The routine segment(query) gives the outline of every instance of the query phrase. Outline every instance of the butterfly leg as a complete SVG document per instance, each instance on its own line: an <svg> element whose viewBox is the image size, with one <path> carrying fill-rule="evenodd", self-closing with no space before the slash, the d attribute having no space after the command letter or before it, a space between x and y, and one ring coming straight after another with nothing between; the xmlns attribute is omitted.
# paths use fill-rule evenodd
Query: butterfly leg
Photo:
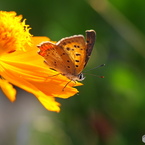
<svg viewBox="0 0 145 145"><path fill-rule="evenodd" d="M62 90L63 92L66 87L72 80L70 80L70 81L66 83Z"/></svg>
<svg viewBox="0 0 145 145"><path fill-rule="evenodd" d="M70 80L70 81L66 83L62 90L63 92L64 90L71 81L73 81L76 85L76 81Z"/></svg>
<svg viewBox="0 0 145 145"><path fill-rule="evenodd" d="M49 77L52 77L62 74L60 73L57 74L49 76L48 75L46 79L45 77L45 80L46 82Z"/></svg>

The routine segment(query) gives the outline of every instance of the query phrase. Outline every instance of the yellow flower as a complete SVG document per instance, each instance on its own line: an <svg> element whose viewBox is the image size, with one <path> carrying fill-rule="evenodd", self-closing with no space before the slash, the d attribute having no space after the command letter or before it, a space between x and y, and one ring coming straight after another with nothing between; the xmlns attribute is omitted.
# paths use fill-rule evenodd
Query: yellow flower
<svg viewBox="0 0 145 145"><path fill-rule="evenodd" d="M36 46L43 41L50 41L50 39L46 37L32 37L29 31L29 26L25 24L25 20L22 21L22 16L16 16L16 12L8 12L0 11L0 77L1 75L0 82L0 86L2 90L12 103L15 99L16 91L11 84L15 85L31 93L33 93L44 106L47 110L59 112L60 110L60 104L55 101L55 97L66 98L72 96L78 92L77 89L71 86L78 86L83 84L76 82L76 85L74 82L70 82L66 87L64 91L63 90L64 87L69 80L64 76L58 74L57 76L58 72L52 70L47 67L43 62L43 58L37 54L38 49Z"/></svg>

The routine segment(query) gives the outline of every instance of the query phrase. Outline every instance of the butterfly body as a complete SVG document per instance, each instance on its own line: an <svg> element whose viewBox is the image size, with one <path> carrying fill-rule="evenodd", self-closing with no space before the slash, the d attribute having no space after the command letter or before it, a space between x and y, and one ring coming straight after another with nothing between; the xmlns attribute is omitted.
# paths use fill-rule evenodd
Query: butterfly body
<svg viewBox="0 0 145 145"><path fill-rule="evenodd" d="M45 58L45 62L49 67L50 68L55 70L61 74L65 76L69 79L75 81L80 81L84 80L84 75L83 77L82 71L87 63L91 54L95 40L95 31L93 30L90 30L86 31L87 36L86 41L83 35L76 35L69 37L64 38L59 41L56 43L48 42L44 42L42 43L37 47L41 50L37 53Z"/></svg>

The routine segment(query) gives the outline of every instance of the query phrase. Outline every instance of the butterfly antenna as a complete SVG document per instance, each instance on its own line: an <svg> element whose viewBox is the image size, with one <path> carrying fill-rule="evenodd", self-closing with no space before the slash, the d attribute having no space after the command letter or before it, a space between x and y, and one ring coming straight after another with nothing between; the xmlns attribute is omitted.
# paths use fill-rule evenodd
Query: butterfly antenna
<svg viewBox="0 0 145 145"><path fill-rule="evenodd" d="M84 71L85 72L96 69L97 68L99 68L105 66L105 64L102 64L94 68Z"/></svg>
<svg viewBox="0 0 145 145"><path fill-rule="evenodd" d="M94 76L96 76L100 78L104 78L104 76L100 76L93 74L88 73L84 73L84 74L88 74Z"/></svg>

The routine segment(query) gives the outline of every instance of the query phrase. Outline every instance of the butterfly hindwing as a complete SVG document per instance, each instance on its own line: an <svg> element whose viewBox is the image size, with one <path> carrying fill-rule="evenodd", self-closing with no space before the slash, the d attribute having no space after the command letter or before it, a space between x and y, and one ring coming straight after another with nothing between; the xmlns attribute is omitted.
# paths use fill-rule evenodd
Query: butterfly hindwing
<svg viewBox="0 0 145 145"><path fill-rule="evenodd" d="M87 30L86 33L86 40L87 44L86 49L86 53L85 66L83 67L85 67L89 59L94 46L96 38L96 32L93 30Z"/></svg>

